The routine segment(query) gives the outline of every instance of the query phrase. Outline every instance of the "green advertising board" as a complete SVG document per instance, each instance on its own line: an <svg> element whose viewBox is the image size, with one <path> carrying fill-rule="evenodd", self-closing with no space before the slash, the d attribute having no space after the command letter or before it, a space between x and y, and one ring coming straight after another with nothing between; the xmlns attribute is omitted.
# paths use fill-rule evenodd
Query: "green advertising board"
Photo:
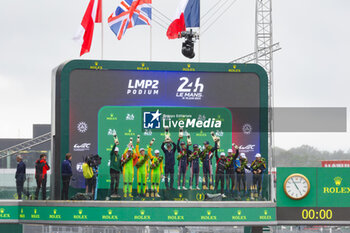
<svg viewBox="0 0 350 233"><path fill-rule="evenodd" d="M342 224L350 222L350 215L348 214L350 211L350 183L349 168L325 168L309 167L291 168L278 168L277 171L277 218L284 223L288 223L291 221L325 222L329 224L338 222ZM305 176L310 185L310 192L303 198L298 200L288 197L285 186L285 182L288 177L295 175L295 174Z"/></svg>
<svg viewBox="0 0 350 233"><path fill-rule="evenodd" d="M270 205L260 205L260 207L200 207L200 206L182 202L182 207L168 206L170 207L148 206L135 207L135 205L131 205L118 206L118 203L111 203L107 206L101 202L54 202L40 202L14 202L12 206L0 206L0 223L6 223L15 221L21 223L51 223L49 224L65 223L88 224L86 223L103 224L130 225L130 224L153 225L167 224L168 225L191 224L199 225L212 224L241 225L253 224L256 225L264 225L275 224L276 219L275 208Z"/></svg>

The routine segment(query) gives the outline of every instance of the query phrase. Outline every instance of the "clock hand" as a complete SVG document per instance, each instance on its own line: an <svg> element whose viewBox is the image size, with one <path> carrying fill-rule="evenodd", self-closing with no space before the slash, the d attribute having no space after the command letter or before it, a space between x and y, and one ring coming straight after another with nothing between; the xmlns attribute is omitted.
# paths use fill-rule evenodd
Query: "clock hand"
<svg viewBox="0 0 350 233"><path fill-rule="evenodd" d="M292 177L291 179L293 183L299 192L301 196L302 194L298 187L294 181L294 179Z"/></svg>

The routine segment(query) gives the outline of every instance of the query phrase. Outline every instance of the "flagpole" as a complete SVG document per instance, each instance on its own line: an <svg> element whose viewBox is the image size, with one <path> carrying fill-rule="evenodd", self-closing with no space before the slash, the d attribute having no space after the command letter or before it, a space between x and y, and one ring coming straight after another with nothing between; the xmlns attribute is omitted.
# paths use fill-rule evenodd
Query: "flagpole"
<svg viewBox="0 0 350 233"><path fill-rule="evenodd" d="M200 36L201 38L200 31L200 26L198 32L199 33L198 46L198 62L200 62L200 43L201 39Z"/></svg>
<svg viewBox="0 0 350 233"><path fill-rule="evenodd" d="M150 25L150 61L152 61L152 22Z"/></svg>
<svg viewBox="0 0 350 233"><path fill-rule="evenodd" d="M103 45L103 39L104 41L103 32L103 0L101 0L101 60L103 60L103 48L104 50Z"/></svg>

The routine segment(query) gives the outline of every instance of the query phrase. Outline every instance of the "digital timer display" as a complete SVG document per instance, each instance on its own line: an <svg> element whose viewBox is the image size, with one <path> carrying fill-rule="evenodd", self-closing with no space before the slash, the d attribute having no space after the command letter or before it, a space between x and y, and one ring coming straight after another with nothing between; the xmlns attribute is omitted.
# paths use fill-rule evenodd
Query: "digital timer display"
<svg viewBox="0 0 350 233"><path fill-rule="evenodd" d="M277 213L277 217L278 221L316 221L322 221L326 222L335 221L350 221L350 207L306 207L308 208L302 207L277 207L276 209Z"/></svg>
<svg viewBox="0 0 350 233"><path fill-rule="evenodd" d="M333 216L333 211L330 209L322 209L318 211L316 211L313 209L303 209L301 213L302 219L307 220L316 220L320 219L321 220L331 220Z"/></svg>

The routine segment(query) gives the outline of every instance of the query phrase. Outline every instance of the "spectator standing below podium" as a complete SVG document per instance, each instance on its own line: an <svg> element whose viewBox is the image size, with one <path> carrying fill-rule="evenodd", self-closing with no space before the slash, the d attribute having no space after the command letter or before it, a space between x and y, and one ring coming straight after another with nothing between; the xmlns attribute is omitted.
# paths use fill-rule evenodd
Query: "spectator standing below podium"
<svg viewBox="0 0 350 233"><path fill-rule="evenodd" d="M17 191L18 199L22 199L22 191L26 196L27 194L27 196L29 200L30 194L27 190L24 190L24 183L26 179L26 166L21 155L18 155L16 158L17 164L18 162L15 176L16 182L16 187Z"/></svg>
<svg viewBox="0 0 350 233"><path fill-rule="evenodd" d="M35 175L37 186L35 194L35 200L38 200L39 193L40 191L40 187L42 190L42 199L45 200L46 200L46 191L47 175L47 171L50 170L50 166L48 165L46 161L47 157L46 154L41 154L40 157L41 158L37 160L35 164Z"/></svg>
<svg viewBox="0 0 350 233"><path fill-rule="evenodd" d="M67 158L62 162L61 166L62 180L63 187L62 188L61 199L64 200L68 200L68 197L70 180L72 176L72 172L71 161L72 157L71 153L67 153L65 158Z"/></svg>

